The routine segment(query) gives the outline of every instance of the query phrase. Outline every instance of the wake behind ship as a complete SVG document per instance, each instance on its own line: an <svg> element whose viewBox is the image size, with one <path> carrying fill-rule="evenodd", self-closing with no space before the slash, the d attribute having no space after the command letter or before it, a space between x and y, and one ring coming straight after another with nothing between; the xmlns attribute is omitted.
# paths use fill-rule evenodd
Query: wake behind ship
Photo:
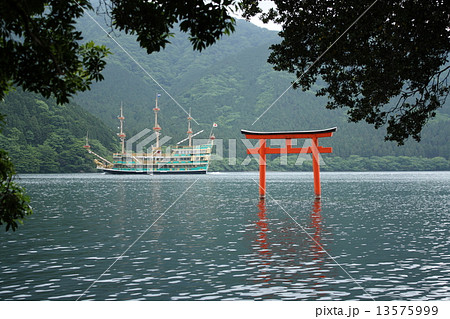
<svg viewBox="0 0 450 319"><path fill-rule="evenodd" d="M86 143L85 147L89 153L97 157L94 161L97 165L97 169L106 173L115 174L206 174L211 156L215 137L212 133L212 128L207 144L193 145L192 137L204 131L193 134L191 127L191 122L192 118L189 111L188 122L187 138L173 146L164 146L160 145L161 126L158 123L158 113L160 110L158 106L159 93L156 98L156 103L153 109L155 116L155 123L153 130L155 135L156 143L145 153L135 153L125 149L125 141L126 135L123 130L125 118L123 114L123 108L121 105L119 118L120 124L120 133L118 133L121 145L121 153L113 153L113 161L111 162L92 151L88 141L88 137L86 137ZM178 145L187 140L189 145L184 146ZM217 126L214 122L213 127Z"/></svg>

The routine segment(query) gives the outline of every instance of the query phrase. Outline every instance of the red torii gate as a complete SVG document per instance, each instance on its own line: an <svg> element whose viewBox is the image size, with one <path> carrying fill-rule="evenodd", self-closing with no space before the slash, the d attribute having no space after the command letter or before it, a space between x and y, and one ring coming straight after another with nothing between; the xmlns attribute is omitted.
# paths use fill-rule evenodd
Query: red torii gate
<svg viewBox="0 0 450 319"><path fill-rule="evenodd" d="M321 194L320 176L319 153L332 153L332 147L326 147L318 146L318 139L324 137L331 137L338 127L334 127L330 129L306 131L290 131L268 132L257 132L245 130L240 131L249 139L259 139L259 146L251 149L247 149L247 154L259 154L259 169L260 175L259 190L260 198L265 198L266 188L266 154L289 154L312 153L313 161L314 187L316 198L320 198ZM285 139L286 143L286 148L276 148L266 147L266 139ZM308 147L292 148L292 139L306 139L308 138L312 140L312 145Z"/></svg>

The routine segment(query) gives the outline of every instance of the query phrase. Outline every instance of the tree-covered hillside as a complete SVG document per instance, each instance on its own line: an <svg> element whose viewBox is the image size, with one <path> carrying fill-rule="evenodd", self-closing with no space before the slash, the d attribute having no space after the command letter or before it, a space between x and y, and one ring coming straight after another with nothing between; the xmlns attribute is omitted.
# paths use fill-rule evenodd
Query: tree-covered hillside
<svg viewBox="0 0 450 319"><path fill-rule="evenodd" d="M367 156L409 156L450 158L450 144L447 139L450 134L450 107L448 102L428 124L422 133L422 142L409 141L399 148L395 143L384 141L385 130L375 130L370 125L348 123L344 110L326 110L326 98L317 98L314 93L318 86L306 92L289 90L271 107L272 103L289 87L294 78L290 74L274 71L266 61L269 54L268 47L279 40L276 32L257 27L239 19L234 35L223 38L215 45L199 53L192 50L188 40L178 33L164 51L149 55L137 45L133 37L115 33L111 34L132 57L187 110L191 106L193 116L200 125L194 126L194 130L208 129L213 121L217 123L216 137L226 139L241 139L240 129L263 130L296 130L319 129L334 126L339 128L333 138L323 140L324 145L335 147L332 155L346 158L352 155ZM108 64L104 73L105 81L94 84L91 91L78 94L75 101L102 119L111 127L117 127L116 117L120 103L124 101L127 133L131 136L143 129L152 127L153 117L152 109L156 93L162 93L160 119L163 134L179 140L185 137L186 127L186 114L159 86L89 18L83 18L80 23L85 31L86 38L108 46L113 53L107 58ZM244 157L245 146L238 141L238 156ZM270 106L268 111L253 125L254 121ZM228 148L226 140L223 147ZM96 18L102 24L102 18Z"/></svg>
<svg viewBox="0 0 450 319"><path fill-rule="evenodd" d="M92 157L84 148L86 132L89 132L90 142L97 152L105 156L117 147L112 130L95 117L82 108L75 104L57 105L53 99L45 99L39 95L18 90L8 94L3 102L0 102L0 112L6 115L6 124L0 134L0 147L8 151L17 171L21 173L49 173L72 172L91 172L95 170Z"/></svg>
<svg viewBox="0 0 450 319"><path fill-rule="evenodd" d="M198 138L206 138L213 122L219 123L214 133L218 139L223 139L224 161L213 161L211 170L240 170L257 169L255 160L249 166L229 165L227 151L230 145L229 139L237 139L237 164L241 164L246 156L240 129L261 130L306 130L338 126L338 130L332 138L320 140L324 146L334 146L334 154L326 154L324 170L412 170L449 169L450 157L450 108L448 103L427 126L423 132L421 144L411 140L399 148L395 143L384 142L384 133L364 124L347 123L346 116L342 110L325 110L326 99L315 97L313 91L304 92L288 90L256 123L252 124L290 85L293 77L286 73L274 71L266 61L270 44L279 40L275 32L265 30L243 21L238 21L236 33L219 41L216 45L199 53L193 51L187 39L178 34L164 51L149 55L137 45L131 36L111 34L154 79L160 83L186 111L190 108L198 126L194 123L194 131L205 130ZM92 90L78 95L73 103L61 106L57 105L54 100L18 90L9 94L0 105L0 112L7 115L7 122L0 137L0 147L9 151L19 173L48 172L87 172L96 170L92 157L83 148L85 134L89 130L90 142L94 151L106 157L118 149L118 140L116 136L120 103L124 102L125 128L128 138L145 128L152 128L154 119L152 110L156 93L161 93L159 118L163 134L171 136L174 143L186 137L186 113L110 39L88 18L83 18L80 22L86 33L85 38L109 46L113 53L108 59L104 81L93 85ZM310 162L306 160L298 165L296 158L289 158L286 166L275 156L269 160L269 170L310 170Z"/></svg>

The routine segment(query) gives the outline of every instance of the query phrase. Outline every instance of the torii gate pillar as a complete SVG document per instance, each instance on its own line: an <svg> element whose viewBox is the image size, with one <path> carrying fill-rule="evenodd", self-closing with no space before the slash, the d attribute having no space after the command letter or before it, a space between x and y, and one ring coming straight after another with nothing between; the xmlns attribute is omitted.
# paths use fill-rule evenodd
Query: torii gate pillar
<svg viewBox="0 0 450 319"><path fill-rule="evenodd" d="M338 127L334 127L325 130L303 131L291 131L269 132L258 132L243 130L240 131L245 135L247 139L259 139L259 147L247 150L247 154L259 154L259 170L260 174L259 189L260 198L265 198L266 190L266 154L288 154L311 153L313 160L314 190L316 198L320 198L321 196L320 169L319 156L320 153L332 153L332 147L323 147L318 145L318 139L324 137L331 137ZM308 138L312 140L311 146L303 148L292 148L292 139L299 139L301 138ZM266 139L285 139L286 143L286 148L275 148L267 147Z"/></svg>

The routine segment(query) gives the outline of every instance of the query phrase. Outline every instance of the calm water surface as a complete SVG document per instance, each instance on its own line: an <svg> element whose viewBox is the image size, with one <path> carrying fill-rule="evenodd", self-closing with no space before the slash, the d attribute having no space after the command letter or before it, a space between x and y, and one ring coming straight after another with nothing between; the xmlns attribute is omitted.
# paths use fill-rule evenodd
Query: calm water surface
<svg viewBox="0 0 450 319"><path fill-rule="evenodd" d="M0 232L0 300L75 300L81 296L81 300L238 300L246 299L311 300L450 300L450 172L354 173L326 173L322 174L323 199L319 202L313 199L312 173L268 173L267 185L270 198L264 202L258 201L257 186L258 173L220 173L203 176L118 176L98 174L22 175L20 182L28 191L35 212L17 232Z"/></svg>

